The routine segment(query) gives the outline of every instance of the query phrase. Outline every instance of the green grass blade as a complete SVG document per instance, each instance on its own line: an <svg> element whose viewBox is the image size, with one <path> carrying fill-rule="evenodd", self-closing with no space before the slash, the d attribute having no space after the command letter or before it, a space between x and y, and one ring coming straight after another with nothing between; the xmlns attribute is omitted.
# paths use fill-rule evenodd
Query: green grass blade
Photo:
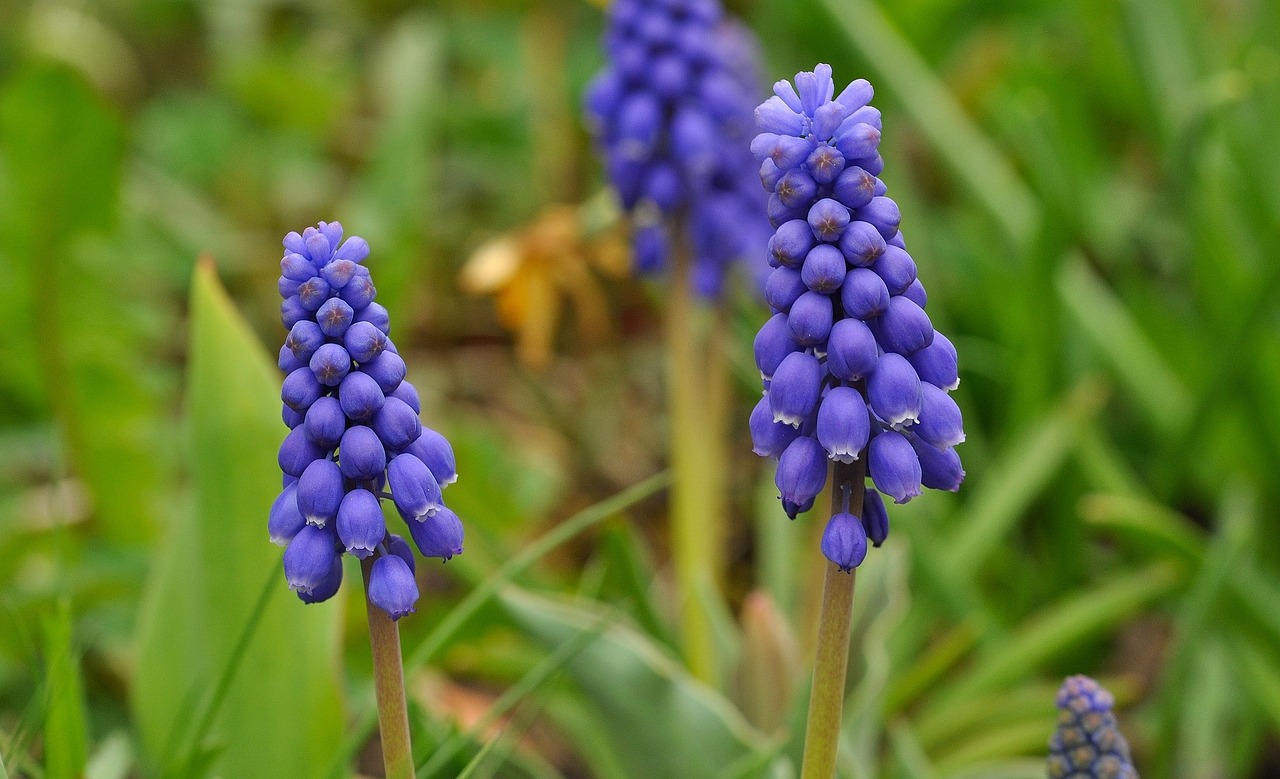
<svg viewBox="0 0 1280 779"><path fill-rule="evenodd" d="M73 623L70 605L65 600L60 602L44 626L45 650L47 669L46 691L49 698L44 731L45 772L50 779L75 779L83 774L88 754L88 738L86 716L78 653L73 640Z"/></svg>

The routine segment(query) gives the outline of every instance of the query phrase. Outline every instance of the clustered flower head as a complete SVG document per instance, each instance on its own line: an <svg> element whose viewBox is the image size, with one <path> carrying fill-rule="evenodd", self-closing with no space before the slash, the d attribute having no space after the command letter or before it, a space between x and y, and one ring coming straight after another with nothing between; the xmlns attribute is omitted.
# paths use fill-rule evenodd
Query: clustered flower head
<svg viewBox="0 0 1280 779"><path fill-rule="evenodd" d="M1128 744L1119 730L1112 708L1114 704L1113 696L1088 676L1078 675L1066 678L1057 695L1056 704L1059 710L1058 725L1049 743L1048 776L1052 779L1139 779L1131 760Z"/></svg>
<svg viewBox="0 0 1280 779"><path fill-rule="evenodd" d="M588 120L603 150L609 177L632 218L636 270L642 274L658 273L667 267L674 241L687 238L693 254L692 284L704 297L718 296L727 267L736 260L758 255L770 233L760 212L763 199L753 181L747 155L757 83L755 39L744 26L727 18L717 0L616 0L611 5L604 47L611 64L590 84L584 101Z"/></svg>
<svg viewBox="0 0 1280 779"><path fill-rule="evenodd" d="M376 291L363 261L370 254L367 242L355 235L344 240L340 223L322 223L285 236L279 283L282 322L289 331L279 355L279 367L287 374L282 384L283 419L290 429L278 452L285 487L270 510L269 529L271 541L286 547L283 560L288 585L309 604L332 598L342 582L341 553L373 559L367 597L394 620L413 611L418 596L413 552L404 538L387 531L380 500L391 499L421 554L446 560L463 551L463 529L458 516L444 506L441 489L457 479L452 447L442 435L421 425L419 394L405 378L406 367L389 336L387 309L374 301Z"/></svg>
<svg viewBox="0 0 1280 779"><path fill-rule="evenodd" d="M756 336L753 352L766 389L749 422L756 454L779 459L775 479L788 517L808 510L826 483L829 460L849 464L863 457L875 490L867 490L860 518L845 510L831 517L822 542L823 553L845 571L856 567L865 557L868 539L878 547L888 534L888 519L881 493L902 504L921 494L922 487L956 491L965 475L954 447L964 440L961 412L948 393L958 386L957 354L949 339L935 331L925 310L927 297L899 229L900 211L878 176L885 166L878 152L881 129L880 111L868 105L874 91L866 80L856 80L836 96L829 65L775 83L774 95L756 109L757 135L751 145L765 189L769 191L768 214L775 231L767 246L771 271L764 293L773 314Z"/></svg>

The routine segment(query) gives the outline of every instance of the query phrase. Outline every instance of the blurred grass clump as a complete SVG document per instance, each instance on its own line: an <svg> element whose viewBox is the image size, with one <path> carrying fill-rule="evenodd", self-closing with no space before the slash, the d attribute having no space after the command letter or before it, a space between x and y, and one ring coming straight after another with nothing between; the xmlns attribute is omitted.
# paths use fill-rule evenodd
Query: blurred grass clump
<svg viewBox="0 0 1280 779"><path fill-rule="evenodd" d="M749 452L744 423L757 387L747 349L764 310L745 286L733 300L739 378L729 582L715 630L726 673L715 687L694 682L678 661L663 515L660 290L617 278L615 259L540 256L473 290L505 290L505 303L458 289L465 259L492 241L529 242L575 218L611 241L600 177L576 106L599 61L600 7L577 1L255 3L19 0L0 5L0 689L0 776L189 776L339 776L378 765L367 740L373 696L358 608L303 607L282 594L264 522L277 477L272 452L282 434L269 359L281 337L273 278L283 232L334 217L370 241L377 278L430 419L455 441L462 477L449 502L468 522L467 555L420 571L420 612L403 623L420 776L785 776L798 757L820 528L778 519L770 475ZM1113 688L1143 776L1252 779L1280 772L1280 358L1280 144L1280 4L1162 0L993 2L730 1L759 34L775 78L827 60L842 77L869 77L885 115L887 172L930 292L930 311L961 351L967 486L894 511L894 535L860 575L842 776L1041 777L1059 678L1088 671ZM528 311L560 311L561 297L576 309L569 325L530 320Z"/></svg>

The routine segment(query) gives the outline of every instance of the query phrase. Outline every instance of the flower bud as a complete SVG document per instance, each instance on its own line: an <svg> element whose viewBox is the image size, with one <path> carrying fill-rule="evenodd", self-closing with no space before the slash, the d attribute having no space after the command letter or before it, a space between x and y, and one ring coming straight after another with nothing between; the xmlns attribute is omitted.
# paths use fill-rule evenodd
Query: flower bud
<svg viewBox="0 0 1280 779"><path fill-rule="evenodd" d="M908 358L922 381L932 384L946 391L954 390L960 385L957 368L957 353L951 342L944 335L935 332L934 340L925 348L913 354Z"/></svg>
<svg viewBox="0 0 1280 779"><path fill-rule="evenodd" d="M399 556L392 554L385 554L379 556L374 562L369 576L368 595L370 602L387 613L392 620L397 620L406 615L414 612L419 593L413 573L408 566Z"/></svg>
<svg viewBox="0 0 1280 779"><path fill-rule="evenodd" d="M278 361L277 364L280 370L287 374L297 369L308 365L309 359L305 360L297 358L291 350L286 346L282 346L279 351Z"/></svg>
<svg viewBox="0 0 1280 779"><path fill-rule="evenodd" d="M286 486L273 503L269 514L268 531L271 542L280 546L286 546L291 539L306 525L306 519L298 509L297 498L297 487L295 483Z"/></svg>
<svg viewBox="0 0 1280 779"><path fill-rule="evenodd" d="M379 303L374 302L369 304L353 315L353 320L357 322L369 322L384 333L389 335L390 327L390 322L387 310Z"/></svg>
<svg viewBox="0 0 1280 779"><path fill-rule="evenodd" d="M320 274L329 285L332 290L340 290L348 284L361 267L351 260L334 260L320 270Z"/></svg>
<svg viewBox="0 0 1280 779"><path fill-rule="evenodd" d="M901 218L898 207L894 201L887 197L874 197L867 205L858 209L857 218L873 225L886 240L898 233Z"/></svg>
<svg viewBox="0 0 1280 779"><path fill-rule="evenodd" d="M330 387L339 385L349 372L352 364L351 357L343 347L335 343L326 343L316 350L310 361L310 369L320 384Z"/></svg>
<svg viewBox="0 0 1280 779"><path fill-rule="evenodd" d="M811 207L807 215L807 221L815 237L821 241L831 243L837 242L842 233L851 220L849 209L837 201L830 198L825 198L820 200Z"/></svg>
<svg viewBox="0 0 1280 779"><path fill-rule="evenodd" d="M887 247L886 243L876 228L863 221L852 221L841 235L838 245L841 251L850 264L860 267L867 267L872 265L877 259L883 255Z"/></svg>
<svg viewBox="0 0 1280 779"><path fill-rule="evenodd" d="M346 552L360 559L366 558L373 553L386 535L385 521L378 498L371 491L361 488L354 488L343 497L336 513L336 532Z"/></svg>
<svg viewBox="0 0 1280 779"><path fill-rule="evenodd" d="M818 409L816 433L819 442L832 460L850 464L857 459L867 444L870 433L870 421L866 405L860 393L855 388L839 386L831 389L823 399Z"/></svg>
<svg viewBox="0 0 1280 779"><path fill-rule="evenodd" d="M870 267L884 282L890 293L894 295L899 295L909 287L916 279L917 266L906 251L893 246L887 246L885 251Z"/></svg>
<svg viewBox="0 0 1280 779"><path fill-rule="evenodd" d="M905 297L911 300L922 309L926 308L927 300L927 295L924 287L917 277L901 294Z"/></svg>
<svg viewBox="0 0 1280 779"><path fill-rule="evenodd" d="M762 376L767 379L772 377L785 358L800 348L788 327L788 314L777 314L765 323L755 337L754 346L755 363Z"/></svg>
<svg viewBox="0 0 1280 779"><path fill-rule="evenodd" d="M343 568L340 555L334 554L329 571L309 592L297 591L298 599L307 604L313 604L325 601L334 596L340 588L343 576Z"/></svg>
<svg viewBox="0 0 1280 779"><path fill-rule="evenodd" d="M794 219L780 224L769 242L769 252L779 264L790 267L799 268L815 243L813 231L805 219Z"/></svg>
<svg viewBox="0 0 1280 779"><path fill-rule="evenodd" d="M323 396L313 403L306 413L304 421L306 434L316 445L327 450L336 448L346 428L347 419L337 399L331 396Z"/></svg>
<svg viewBox="0 0 1280 779"><path fill-rule="evenodd" d="M833 325L827 344L827 368L835 378L845 381L856 381L869 375L874 371L879 359L879 350L876 340L869 327L859 319L851 318L841 320Z"/></svg>
<svg viewBox="0 0 1280 779"><path fill-rule="evenodd" d="M327 459L317 459L310 463L303 472L296 486L298 508L305 518L308 524L323 526L336 517L339 505L343 501L344 489L343 477L337 464Z"/></svg>
<svg viewBox="0 0 1280 779"><path fill-rule="evenodd" d="M786 172L779 180L774 191L783 205L790 209L797 209L808 205L816 194L818 190L818 184L808 172L802 167L797 167Z"/></svg>
<svg viewBox="0 0 1280 779"><path fill-rule="evenodd" d="M308 525L302 528L287 545L283 559L284 570L288 584L291 590L310 595L328 579L332 571L332 565L337 556L332 529Z"/></svg>
<svg viewBox="0 0 1280 779"><path fill-rule="evenodd" d="M376 294L376 290L369 276L355 275L349 281L338 293L340 298L351 306L354 311L360 311L369 305L373 300Z"/></svg>
<svg viewBox="0 0 1280 779"><path fill-rule="evenodd" d="M895 429L918 422L922 399L919 378L907 360L898 354L888 352L881 355L876 369L867 380L868 401L871 409L882 422Z"/></svg>
<svg viewBox="0 0 1280 779"><path fill-rule="evenodd" d="M795 339L801 346L814 346L822 344L827 338L832 324L833 312L831 299L826 295L811 291L803 294L795 301L787 315L788 328Z"/></svg>
<svg viewBox="0 0 1280 779"><path fill-rule="evenodd" d="M304 310L311 312L315 311L329 298L331 290L327 282L322 278L317 276L300 283L297 289L297 297Z"/></svg>
<svg viewBox="0 0 1280 779"><path fill-rule="evenodd" d="M384 394L394 391L405 377L406 373L406 367L402 358L391 349L387 349L373 359L361 365L359 370L374 379Z"/></svg>
<svg viewBox="0 0 1280 779"><path fill-rule="evenodd" d="M283 473L291 476L300 477L308 465L315 460L326 456L326 451L312 442L305 433L303 427L297 427L290 432L280 446L278 457L278 463Z"/></svg>
<svg viewBox="0 0 1280 779"><path fill-rule="evenodd" d="M766 302L776 311L784 313L789 311L796 299L808 289L802 278L801 273L794 268L785 266L779 266L770 271L766 282L764 294Z"/></svg>
<svg viewBox="0 0 1280 779"><path fill-rule="evenodd" d="M786 448L798 435L799 431L791 425L774 421L767 392L761 398L752 411L749 424L754 454L765 457L778 458Z"/></svg>
<svg viewBox="0 0 1280 779"><path fill-rule="evenodd" d="M404 560L411 572L416 572L416 561L411 547L407 541L399 535L388 533L385 543L388 552L397 556Z"/></svg>
<svg viewBox="0 0 1280 779"><path fill-rule="evenodd" d="M876 178L860 167L854 166L846 166L835 181L833 192L835 199L850 209L858 209L867 205L874 195Z"/></svg>
<svg viewBox="0 0 1280 779"><path fill-rule="evenodd" d="M281 398L284 404L297 411L303 412L320 397L324 389L308 366L291 372L285 379L282 385Z"/></svg>
<svg viewBox="0 0 1280 779"><path fill-rule="evenodd" d="M385 448L374 431L366 426L359 425L348 428L342 437L338 450L339 463L342 475L353 481L362 482L377 478L387 466Z"/></svg>
<svg viewBox="0 0 1280 779"><path fill-rule="evenodd" d="M412 454L404 453L393 458L387 468L388 484L391 489L393 501L403 516L408 520L418 521L439 511L443 506L441 491L439 484L429 469L422 461Z"/></svg>
<svg viewBox="0 0 1280 779"><path fill-rule="evenodd" d="M350 373L344 378L339 386L339 399L342 410L346 417L352 420L361 421L371 419L382 407L385 401L385 395L375 379L366 373L357 370Z"/></svg>
<svg viewBox="0 0 1280 779"><path fill-rule="evenodd" d="M401 382L394 391L387 394L386 398L396 398L408 405L413 410L415 414L421 414L421 403L417 390L411 383L406 380Z"/></svg>
<svg viewBox="0 0 1280 779"><path fill-rule="evenodd" d="M899 504L905 503L921 494L921 464L910 442L899 432L889 430L880 432L872 438L868 447L868 471L876 488Z"/></svg>
<svg viewBox="0 0 1280 779"><path fill-rule="evenodd" d="M354 361L361 364L372 360L384 351L388 342L387 335L371 323L362 321L353 323L345 332L343 338L343 345Z"/></svg>
<svg viewBox="0 0 1280 779"><path fill-rule="evenodd" d="M798 428L814 410L818 404L821 386L822 370L817 358L812 354L797 351L787 355L773 375L768 395L775 422L781 422Z"/></svg>
<svg viewBox="0 0 1280 779"><path fill-rule="evenodd" d="M462 523L453 511L445 507L441 506L437 512L418 521L407 522L411 536L423 557L438 557L445 561L463 553L464 533Z"/></svg>
<svg viewBox="0 0 1280 779"><path fill-rule="evenodd" d="M929 445L939 448L954 447L965 440L961 410L953 399L943 390L926 382L921 383L921 409L919 420L912 427L912 431Z"/></svg>
<svg viewBox="0 0 1280 779"><path fill-rule="evenodd" d="M318 274L318 267L308 259L300 254L289 252L284 255L280 264L282 277L301 283L308 280Z"/></svg>
<svg viewBox="0 0 1280 779"><path fill-rule="evenodd" d="M805 258L801 273L804 284L811 290L818 293L830 293L838 289L846 273L846 261L841 251L831 244L819 244L812 249Z"/></svg>
<svg viewBox="0 0 1280 779"><path fill-rule="evenodd" d="M886 540L889 530L889 520L886 509L880 494L877 490L867 490L864 494L862 515L861 519L864 530L872 545L878 548Z"/></svg>
<svg viewBox="0 0 1280 779"><path fill-rule="evenodd" d="M325 335L332 338L341 338L353 320L354 311L350 305L338 298L329 298L315 312L316 320L320 328Z"/></svg>
<svg viewBox="0 0 1280 779"><path fill-rule="evenodd" d="M309 314L302 305L297 295L293 295L283 300L281 304L281 320L284 327L290 328L298 322L308 318Z"/></svg>
<svg viewBox="0 0 1280 779"><path fill-rule="evenodd" d="M845 169L845 159L841 153L833 147L823 144L818 147L806 160L805 167L814 180L820 184L829 184L837 180Z"/></svg>
<svg viewBox="0 0 1280 779"><path fill-rule="evenodd" d="M819 443L812 437L800 436L790 443L780 457L775 476L775 482L785 506L788 502L798 509L806 503L810 505L825 485L828 467L826 454ZM789 510L787 515L794 519L795 512Z"/></svg>
<svg viewBox="0 0 1280 779"><path fill-rule="evenodd" d="M839 567L842 572L849 572L864 560L867 552L867 535L858 517L842 512L835 515L828 521L821 540L821 551L826 558Z"/></svg>
<svg viewBox="0 0 1280 779"><path fill-rule="evenodd" d="M841 286L840 297L842 307L849 316L864 320L870 320L883 314L888 308L891 296L884 282L877 274L866 268L854 268L847 273Z"/></svg>
<svg viewBox="0 0 1280 779"><path fill-rule="evenodd" d="M325 343L325 337L316 322L309 320L301 320L293 325L285 339L284 346L297 358L308 361L318 348Z"/></svg>
<svg viewBox="0 0 1280 779"><path fill-rule="evenodd" d="M448 440L437 431L424 426L418 438L410 444L406 452L415 456L425 464L442 488L457 481L458 477L454 453Z"/></svg>
<svg viewBox="0 0 1280 779"><path fill-rule="evenodd" d="M881 135L880 131L868 124L856 124L850 128L844 131L836 140L835 146L846 159L864 159L876 155Z"/></svg>
<svg viewBox="0 0 1280 779"><path fill-rule="evenodd" d="M926 487L954 492L958 490L965 476L958 454L951 447L937 448L912 435L910 441L920 464L922 485Z"/></svg>
<svg viewBox="0 0 1280 779"><path fill-rule="evenodd" d="M913 354L928 346L933 341L934 333L932 325L926 313L914 302L902 295L891 296L888 308L872 325L877 341L884 350L906 356Z"/></svg>
<svg viewBox="0 0 1280 779"><path fill-rule="evenodd" d="M394 397L387 397L382 407L373 417L371 427L389 451L402 450L417 439L422 429L422 424L416 412L406 402Z"/></svg>

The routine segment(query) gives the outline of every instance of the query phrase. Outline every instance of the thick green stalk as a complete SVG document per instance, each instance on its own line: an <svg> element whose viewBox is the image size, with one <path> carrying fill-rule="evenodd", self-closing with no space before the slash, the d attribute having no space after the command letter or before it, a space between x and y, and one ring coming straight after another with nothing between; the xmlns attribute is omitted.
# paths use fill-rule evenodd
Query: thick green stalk
<svg viewBox="0 0 1280 779"><path fill-rule="evenodd" d="M397 625L383 610L375 606L367 597L369 582L373 561L372 555L361 562L366 594L365 602L368 619L380 736L387 779L414 779L414 770L408 720L401 649Z"/></svg>
<svg viewBox="0 0 1280 779"><path fill-rule="evenodd" d="M670 424L670 451L673 476L670 532L677 588L683 649L689 668L697 678L714 685L719 673L708 605L718 594L723 568L724 526L723 493L724 454L722 422L726 402L720 397L728 383L717 377L725 371L723 356L708 345L706 311L698 311L691 285L691 265L686 246L677 248L666 311L667 367L667 401Z"/></svg>
<svg viewBox="0 0 1280 779"><path fill-rule="evenodd" d="M855 580L854 572L842 573L837 565L827 562L818 631L801 775L801 779L830 779L834 776L838 752L851 629L852 607ZM848 512L861 517L865 483L865 466L863 458L851 464L836 463L833 468L831 514L843 511L844 485L850 487Z"/></svg>

